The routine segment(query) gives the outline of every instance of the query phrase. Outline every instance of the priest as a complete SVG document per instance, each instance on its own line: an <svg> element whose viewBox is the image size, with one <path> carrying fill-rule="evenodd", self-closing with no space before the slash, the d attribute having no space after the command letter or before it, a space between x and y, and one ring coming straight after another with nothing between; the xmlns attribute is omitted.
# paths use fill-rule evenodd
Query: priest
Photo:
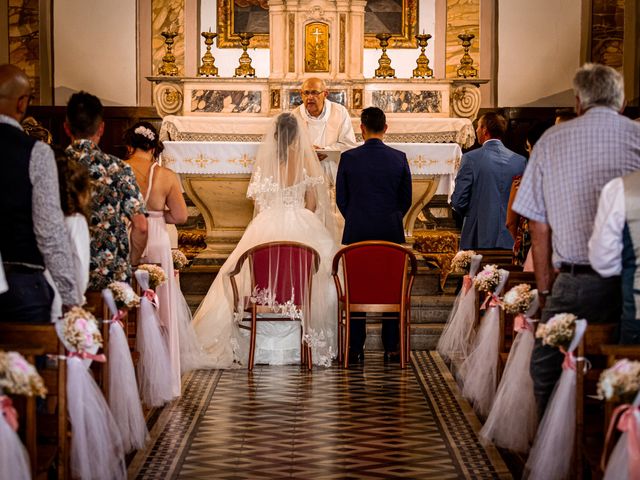
<svg viewBox="0 0 640 480"><path fill-rule="evenodd" d="M302 102L293 112L306 127L311 141L316 149L337 150L343 152L357 146L350 116L346 108L327 99L328 93L325 82L318 78L308 78L303 83L301 88ZM323 165L334 186L337 172L337 161L325 161ZM319 152L319 160L324 160L326 155Z"/></svg>

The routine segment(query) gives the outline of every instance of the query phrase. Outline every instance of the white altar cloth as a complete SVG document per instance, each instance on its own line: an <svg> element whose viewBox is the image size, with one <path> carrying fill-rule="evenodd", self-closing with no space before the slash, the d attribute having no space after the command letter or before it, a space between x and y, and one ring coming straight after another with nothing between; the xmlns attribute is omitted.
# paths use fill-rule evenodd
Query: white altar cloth
<svg viewBox="0 0 640 480"><path fill-rule="evenodd" d="M204 142L182 141L168 141L164 143L165 149L161 155L161 164L180 174L199 174L204 175L223 174L251 174L259 142ZM442 176L436 194L452 194L453 180L458 169L462 154L460 146L454 143L446 144L416 143L386 143L391 147L405 152L413 176L433 175Z"/></svg>
<svg viewBox="0 0 640 480"><path fill-rule="evenodd" d="M174 116L170 115L164 117L160 134L161 140L182 141L260 141L274 117L244 117L240 118L218 117L191 115L185 116ZM456 143L465 148L471 147L475 141L475 133L472 122L466 118L456 118L394 117L390 113L387 117L388 129L385 136L389 142L428 143ZM352 118L352 122L355 132L359 133L360 118Z"/></svg>

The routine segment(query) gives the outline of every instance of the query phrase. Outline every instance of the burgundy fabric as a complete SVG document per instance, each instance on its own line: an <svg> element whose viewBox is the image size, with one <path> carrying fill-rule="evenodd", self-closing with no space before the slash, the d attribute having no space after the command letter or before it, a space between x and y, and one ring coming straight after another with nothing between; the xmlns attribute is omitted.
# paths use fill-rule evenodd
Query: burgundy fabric
<svg viewBox="0 0 640 480"><path fill-rule="evenodd" d="M343 267L346 274L347 288L350 303L367 304L400 304L402 294L402 283L407 254L402 251L384 246L365 246L346 252Z"/></svg>
<svg viewBox="0 0 640 480"><path fill-rule="evenodd" d="M306 297L314 263L314 257L312 251L299 246L277 246L269 246L255 250L252 255L255 286L260 289L268 289L271 283L277 286L275 301L279 303L284 303L292 299L292 288L294 294L293 301L297 306L301 306L303 299ZM276 281L270 282L270 278Z"/></svg>

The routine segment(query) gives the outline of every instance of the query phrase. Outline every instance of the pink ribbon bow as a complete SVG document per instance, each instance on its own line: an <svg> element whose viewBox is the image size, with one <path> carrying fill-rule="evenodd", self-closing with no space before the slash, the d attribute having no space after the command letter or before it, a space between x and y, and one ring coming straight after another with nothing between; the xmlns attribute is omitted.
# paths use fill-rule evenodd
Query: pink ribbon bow
<svg viewBox="0 0 640 480"><path fill-rule="evenodd" d="M628 404L624 404L619 406L614 410L605 441L605 445L601 461L601 467L603 471L606 469L606 457L614 427L623 432L627 432L628 474L629 480L636 480L640 479L640 443L638 437L638 427L635 413L640 411L640 407Z"/></svg>
<svg viewBox="0 0 640 480"><path fill-rule="evenodd" d="M159 306L158 297L154 290L150 289L148 289L144 291L143 296L149 300L152 305L156 308L160 307Z"/></svg>
<svg viewBox="0 0 640 480"><path fill-rule="evenodd" d="M112 316L111 320L109 321L112 323L118 323L124 330L124 325L123 320L126 315L126 311L122 310L118 310L118 312Z"/></svg>
<svg viewBox="0 0 640 480"><path fill-rule="evenodd" d="M73 357L84 359L89 359L94 361L103 363L107 360L105 355L103 354L92 354L82 351L84 352L69 352L68 358L75 358Z"/></svg>
<svg viewBox="0 0 640 480"><path fill-rule="evenodd" d="M559 349L564 356L564 361L563 359L562 367L564 370L569 369L576 370L576 361L575 357L572 352L568 351L565 351L564 348L560 347Z"/></svg>
<svg viewBox="0 0 640 480"><path fill-rule="evenodd" d="M14 432L18 430L18 417L17 412L13 406L12 401L9 397L2 395L4 396L0 396L0 412L5 419L7 423Z"/></svg>
<svg viewBox="0 0 640 480"><path fill-rule="evenodd" d="M484 310L488 307L497 307L501 305L501 302L498 296L493 293L488 293L480 309Z"/></svg>
<svg viewBox="0 0 640 480"><path fill-rule="evenodd" d="M529 331L533 332L533 328L531 324L527 319L527 318L524 314L520 313L514 317L514 331L516 332Z"/></svg>
<svg viewBox="0 0 640 480"><path fill-rule="evenodd" d="M465 296L471 288L473 283L473 281L469 274L463 276L463 285Z"/></svg>

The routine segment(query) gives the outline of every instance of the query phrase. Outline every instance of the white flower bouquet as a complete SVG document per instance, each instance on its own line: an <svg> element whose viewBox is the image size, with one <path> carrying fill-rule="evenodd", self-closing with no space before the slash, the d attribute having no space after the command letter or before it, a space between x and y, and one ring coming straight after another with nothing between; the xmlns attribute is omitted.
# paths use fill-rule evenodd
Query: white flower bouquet
<svg viewBox="0 0 640 480"><path fill-rule="evenodd" d="M544 324L540 324L536 332L536 338L541 338L543 345L547 345L567 349L571 343L575 334L577 317L569 313L561 313L555 315Z"/></svg>
<svg viewBox="0 0 640 480"><path fill-rule="evenodd" d="M626 404L630 402L640 389L640 362L626 359L621 359L612 367L603 371L600 376L598 386L598 394L601 399L610 400L616 398L623 400Z"/></svg>
<svg viewBox="0 0 640 480"><path fill-rule="evenodd" d="M181 250L177 249L172 249L172 258L174 270L178 271L185 267L188 263L188 259Z"/></svg>
<svg viewBox="0 0 640 480"><path fill-rule="evenodd" d="M451 272L468 272L471 265L471 260L472 256L476 254L473 250L458 251L452 260L451 265Z"/></svg>
<svg viewBox="0 0 640 480"><path fill-rule="evenodd" d="M94 316L80 307L73 307L64 315L60 322L59 334L63 343L67 349L73 352L86 352L93 351L102 346L102 336L98 327L98 324Z"/></svg>
<svg viewBox="0 0 640 480"><path fill-rule="evenodd" d="M129 284L125 282L116 281L108 284L108 289L111 290L114 300L118 309L127 310L137 307L140 303L140 298Z"/></svg>
<svg viewBox="0 0 640 480"><path fill-rule="evenodd" d="M152 264L143 264L138 266L138 269L141 270L147 271L149 275L149 288L155 291L157 287L166 281L167 279L165 272L160 266Z"/></svg>
<svg viewBox="0 0 640 480"><path fill-rule="evenodd" d="M23 356L16 352L8 352L0 351L0 392L5 391L17 395L38 396L44 398L47 392L41 377L33 366L25 360Z"/></svg>
<svg viewBox="0 0 640 480"><path fill-rule="evenodd" d="M511 314L522 314L528 311L534 298L534 294L535 290L532 290L530 285L526 284L520 284L510 289L503 297L501 305L505 312Z"/></svg>
<svg viewBox="0 0 640 480"><path fill-rule="evenodd" d="M500 277L497 265L491 264L489 265L485 265L482 271L479 272L475 277L473 281L474 286L478 291L482 291L492 293L499 283Z"/></svg>

